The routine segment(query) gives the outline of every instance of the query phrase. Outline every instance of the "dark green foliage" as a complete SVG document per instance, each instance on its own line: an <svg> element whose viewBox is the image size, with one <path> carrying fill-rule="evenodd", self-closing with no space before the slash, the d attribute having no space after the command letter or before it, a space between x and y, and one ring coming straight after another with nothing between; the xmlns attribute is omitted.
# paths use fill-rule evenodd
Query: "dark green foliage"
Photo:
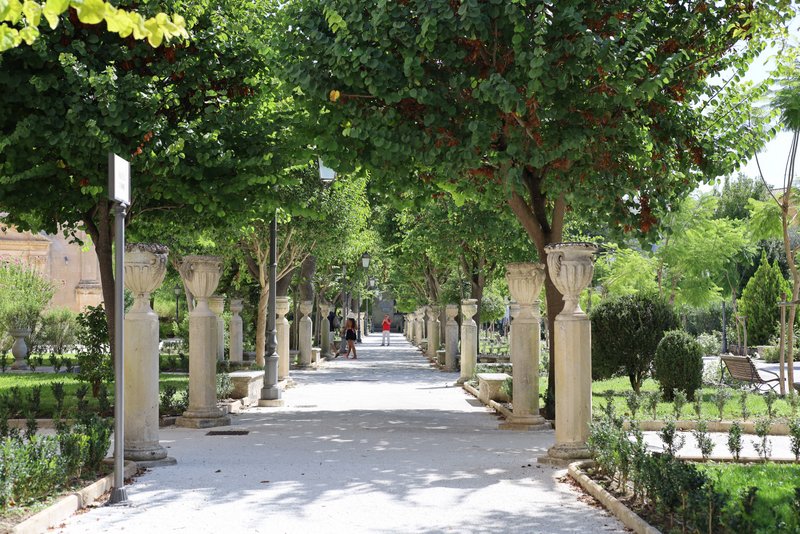
<svg viewBox="0 0 800 534"><path fill-rule="evenodd" d="M782 274L776 263L770 264L765 253L762 253L760 265L743 290L739 309L740 313L747 316L747 341L749 346L768 344L770 338L778 332L779 328L780 311L778 305L784 293L788 295L791 293L791 287Z"/></svg>
<svg viewBox="0 0 800 534"><path fill-rule="evenodd" d="M666 400L672 400L674 390L680 390L686 394L687 399L693 400L695 391L702 386L702 373L703 369L702 350L694 338L685 332L677 329L666 333L657 348L654 362L654 379L658 382Z"/></svg>
<svg viewBox="0 0 800 534"><path fill-rule="evenodd" d="M110 446L110 439L113 428L111 420L99 417L95 414L91 414L75 425L74 431L86 435L88 439L87 443L86 458L86 466L93 470L97 470L105 457Z"/></svg>
<svg viewBox="0 0 800 534"><path fill-rule="evenodd" d="M55 416L58 417L60 416L63 410L64 402L66 394L65 388L63 382L54 382L51 384L51 388L53 395L54 399L56 403Z"/></svg>
<svg viewBox="0 0 800 534"><path fill-rule="evenodd" d="M790 444L790 448L795 457L797 461L800 461L800 419L796 419L789 421Z"/></svg>
<svg viewBox="0 0 800 534"><path fill-rule="evenodd" d="M621 489L621 493L632 497L634 507L641 506L647 510L649 522L664 532L797 532L800 527L800 515L798 511L796 482L800 476L798 466L766 464L741 466L728 464L694 464L680 460L671 453L678 449L675 429L669 423L665 428L668 439L672 440L667 454L648 454L639 430L624 431L621 419L605 417L592 423L588 444L598 468L608 482L608 490ZM695 433L704 456L709 456L713 448L705 429L701 427ZM741 450L741 429L737 427L738 433L729 437L728 446L736 458Z"/></svg>
<svg viewBox="0 0 800 534"><path fill-rule="evenodd" d="M742 429L738 422L733 422L729 430L727 441L727 447L734 459L734 460L738 462L740 457L741 451L743 447L742 438Z"/></svg>
<svg viewBox="0 0 800 534"><path fill-rule="evenodd" d="M109 338L105 312L102 305L95 307L88 306L86 311L78 316L77 320L79 327L77 338L80 347L77 354L78 363L80 367L78 378L91 385L93 396L98 396L101 384L109 384L113 379L113 371L109 349Z"/></svg>
<svg viewBox="0 0 800 534"><path fill-rule="evenodd" d="M159 416L173 416L180 415L188 408L188 392L186 389L178 390L174 385L166 385L160 393Z"/></svg>
<svg viewBox="0 0 800 534"><path fill-rule="evenodd" d="M658 345L665 332L678 327L678 318L671 306L656 295L637 294L604 300L591 311L592 331L592 369L593 379L600 379L618 375L628 376L633 389L638 392L642 382L649 372Z"/></svg>

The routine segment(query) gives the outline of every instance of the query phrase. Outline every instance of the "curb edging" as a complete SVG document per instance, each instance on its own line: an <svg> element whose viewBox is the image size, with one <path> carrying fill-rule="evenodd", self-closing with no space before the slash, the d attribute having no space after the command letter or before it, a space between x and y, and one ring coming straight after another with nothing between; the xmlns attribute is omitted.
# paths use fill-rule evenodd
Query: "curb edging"
<svg viewBox="0 0 800 534"><path fill-rule="evenodd" d="M605 508L628 528L639 534L661 534L661 531L649 524L643 519L601 486L591 479L581 468L594 464L591 460L587 461L583 461L571 463L568 467L568 475L580 484L582 488L601 503Z"/></svg>

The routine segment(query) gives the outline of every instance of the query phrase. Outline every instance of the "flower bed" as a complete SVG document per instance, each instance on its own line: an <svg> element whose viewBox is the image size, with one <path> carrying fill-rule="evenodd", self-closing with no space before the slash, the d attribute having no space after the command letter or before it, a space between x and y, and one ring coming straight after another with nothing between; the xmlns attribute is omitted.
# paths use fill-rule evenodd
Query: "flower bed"
<svg viewBox="0 0 800 534"><path fill-rule="evenodd" d="M675 455L677 446L672 436L665 436L665 453L651 453L647 451L641 430L624 430L622 420L611 415L593 423L589 443L596 465L588 474L638 514L665 532L800 532L800 464L794 465L766 463L754 464L696 464L678 459Z"/></svg>

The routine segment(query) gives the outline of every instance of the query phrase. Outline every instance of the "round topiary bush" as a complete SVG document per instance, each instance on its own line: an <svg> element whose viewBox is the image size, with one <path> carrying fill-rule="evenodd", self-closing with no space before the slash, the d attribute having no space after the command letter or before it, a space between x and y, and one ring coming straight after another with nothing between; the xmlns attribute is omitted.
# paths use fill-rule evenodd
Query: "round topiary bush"
<svg viewBox="0 0 800 534"><path fill-rule="evenodd" d="M637 294L606 299L594 308L591 313L592 335L592 375L595 380L608 378L614 376L627 376L633 389L638 392L643 381L649 373L656 349L665 332L677 328L679 324L678 318L671 305L656 294Z"/></svg>
<svg viewBox="0 0 800 534"><path fill-rule="evenodd" d="M688 399L693 400L695 391L701 387L703 367L702 348L692 336L681 330L673 330L666 333L657 346L654 362L654 378L659 384L666 400L673 400L673 390L681 390L685 392Z"/></svg>

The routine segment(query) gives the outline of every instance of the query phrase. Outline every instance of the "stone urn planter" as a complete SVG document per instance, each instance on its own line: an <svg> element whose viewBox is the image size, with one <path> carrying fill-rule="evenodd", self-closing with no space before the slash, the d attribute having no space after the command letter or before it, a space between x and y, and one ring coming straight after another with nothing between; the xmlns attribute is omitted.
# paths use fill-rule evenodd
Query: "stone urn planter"
<svg viewBox="0 0 800 534"><path fill-rule="evenodd" d="M14 370L21 370L28 369L25 359L28 353L28 348L25 342L25 338L31 334L31 330L27 328L14 328L9 329L9 333L15 340L12 346L12 354L15 360L11 367Z"/></svg>
<svg viewBox="0 0 800 534"><path fill-rule="evenodd" d="M133 294L134 303L124 317L125 331L125 387L124 406L125 410L124 449L126 459L141 462L175 463L174 459L167 461L167 450L159 444L158 430L159 426L159 341L158 316L150 306L150 296L163 282L167 269L168 247L157 244L134 243L127 246L124 264L125 275L124 280L126 288Z"/></svg>

